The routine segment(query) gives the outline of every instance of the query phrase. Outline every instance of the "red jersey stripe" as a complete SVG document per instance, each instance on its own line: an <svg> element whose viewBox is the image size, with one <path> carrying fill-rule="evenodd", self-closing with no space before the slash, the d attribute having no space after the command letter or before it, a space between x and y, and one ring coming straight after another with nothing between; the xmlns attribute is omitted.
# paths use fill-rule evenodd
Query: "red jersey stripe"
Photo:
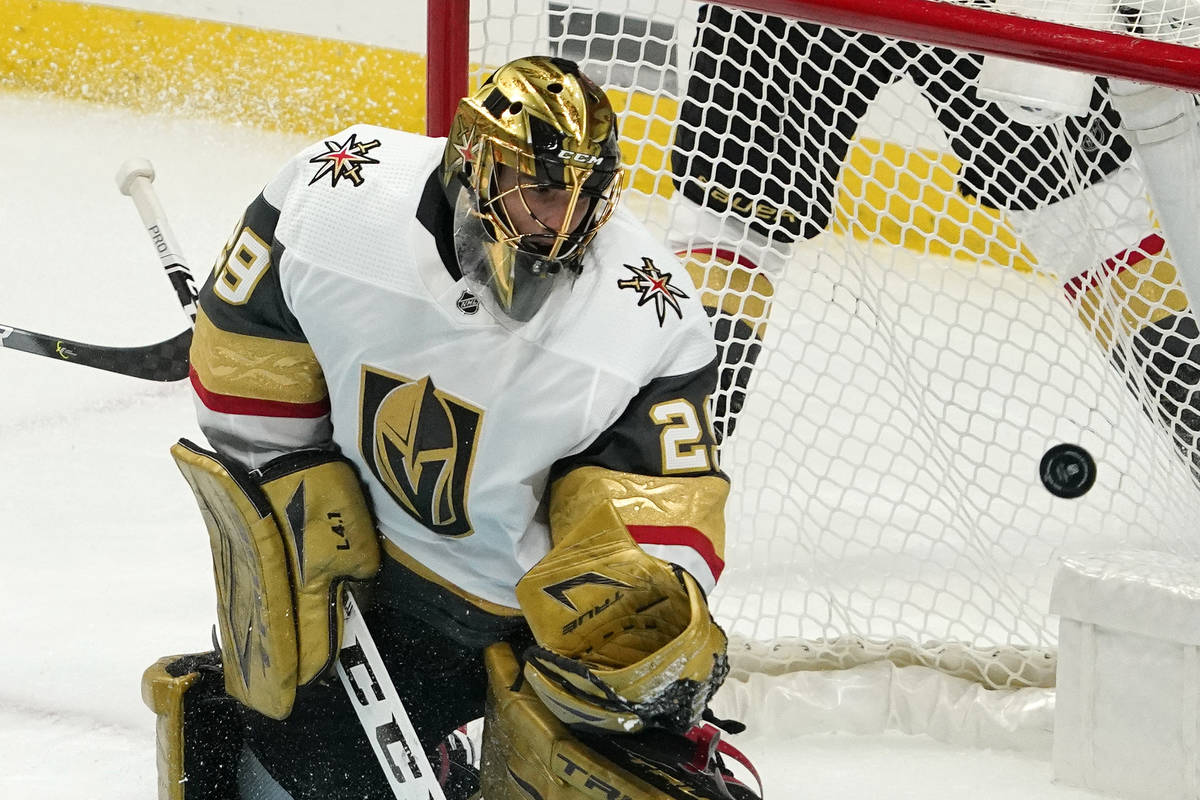
<svg viewBox="0 0 1200 800"><path fill-rule="evenodd" d="M640 544L688 547L698 553L705 562L712 573L714 580L719 579L724 567L724 561L717 553L711 541L696 528L687 526L629 525L628 529L634 540Z"/></svg>
<svg viewBox="0 0 1200 800"><path fill-rule="evenodd" d="M226 395L210 391L204 387L196 370L193 366L190 370L190 381L193 389L205 407L214 412L236 415L305 419L319 418L330 414L330 404L328 396L317 402L307 403L295 403Z"/></svg>

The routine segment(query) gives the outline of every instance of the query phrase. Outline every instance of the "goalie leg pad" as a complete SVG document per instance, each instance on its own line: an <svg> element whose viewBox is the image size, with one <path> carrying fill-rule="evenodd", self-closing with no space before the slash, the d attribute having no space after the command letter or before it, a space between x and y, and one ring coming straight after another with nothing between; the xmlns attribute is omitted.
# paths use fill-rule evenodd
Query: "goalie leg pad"
<svg viewBox="0 0 1200 800"><path fill-rule="evenodd" d="M141 687L143 700L156 715L156 752L159 800L222 800L236 795L236 771L242 740L242 726L239 708L224 692L219 653L209 653L164 657L148 668L143 675Z"/></svg>
<svg viewBox="0 0 1200 800"><path fill-rule="evenodd" d="M366 580L378 572L380 552L371 517L352 466L339 456L324 451L306 451L279 458L252 475L234 462L182 440L170 450L180 470L194 492L209 533L218 601L218 619L227 693L251 708L277 720L290 714L297 686L312 681L332 665L341 643L343 581Z"/></svg>
<svg viewBox="0 0 1200 800"><path fill-rule="evenodd" d="M509 644L502 643L489 647L484 656L488 675L488 693L480 772L482 796L490 800L580 800L604 797L625 800L758 800L759 795L743 785L729 782L718 767L717 757L699 753L693 742L681 735L657 731L634 735L581 734L570 729L557 718L521 678L521 667Z"/></svg>

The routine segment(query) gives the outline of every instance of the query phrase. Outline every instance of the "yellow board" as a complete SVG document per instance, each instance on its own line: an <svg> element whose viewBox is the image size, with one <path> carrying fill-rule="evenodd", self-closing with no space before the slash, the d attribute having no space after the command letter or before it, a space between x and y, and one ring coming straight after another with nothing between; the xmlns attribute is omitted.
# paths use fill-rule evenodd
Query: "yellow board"
<svg viewBox="0 0 1200 800"><path fill-rule="evenodd" d="M357 121L423 133L425 112L425 58L419 54L299 34L270 31L188 18L53 0L0 0L0 89L36 92L124 107L143 113L179 114L316 137L335 132ZM954 178L959 163L948 154L913 150L878 141L863 140L850 150L839 193L834 230L861 238L1028 270L1033 261L999 214L957 193ZM669 140L678 105L669 98L613 90L609 93L623 120L623 154L630 165L632 189L670 197Z"/></svg>
<svg viewBox="0 0 1200 800"><path fill-rule="evenodd" d="M186 114L272 130L318 135L339 130L354 122L368 122L409 130L424 130L424 57L416 54L297 34L261 30L187 18L51 0L0 0L0 88L38 92L120 106L147 113Z"/></svg>

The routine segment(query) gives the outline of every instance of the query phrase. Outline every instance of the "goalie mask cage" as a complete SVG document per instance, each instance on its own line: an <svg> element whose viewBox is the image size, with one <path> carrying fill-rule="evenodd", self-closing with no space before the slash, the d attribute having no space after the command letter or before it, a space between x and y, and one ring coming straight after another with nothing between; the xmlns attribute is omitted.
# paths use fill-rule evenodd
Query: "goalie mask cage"
<svg viewBox="0 0 1200 800"><path fill-rule="evenodd" d="M769 316L735 429L725 440L721 460L732 481L725 571L710 601L730 635L736 678L847 668L874 661L927 667L986 690L1054 686L1056 621L1048 609L1051 583L1061 555L1130 548L1200 556L1196 391L1200 350L1142 172L1109 99L1110 79L1088 77L1083 107L1066 116L1032 104L974 102L981 52L1193 91L1200 89L1200 12L1193 1L1115 3L1068 0L1005 0L1002 15L993 3L930 0L694 3L681 0L458 0L430 4L430 133L444 135L457 98L502 62L534 52L570 57L608 91L621 117L623 150L632 173L624 200L653 230L698 264L756 263L748 278L701 277L726 310L758 326L757 311L769 301ZM690 203L672 175L671 146L701 179ZM1043 459L1057 445L1073 445L1094 457L1093 486L1078 497L1059 496L1046 487L1084 488L1090 467L1078 449ZM716 423L726 422L737 386L729 384L715 400ZM1200 169L1194 159L1177 165L1195 183ZM743 339L729 353L753 353L756 340ZM763 126L789 145L764 144ZM778 171L781 157L795 168L790 181ZM740 90L755 102L728 100Z"/></svg>

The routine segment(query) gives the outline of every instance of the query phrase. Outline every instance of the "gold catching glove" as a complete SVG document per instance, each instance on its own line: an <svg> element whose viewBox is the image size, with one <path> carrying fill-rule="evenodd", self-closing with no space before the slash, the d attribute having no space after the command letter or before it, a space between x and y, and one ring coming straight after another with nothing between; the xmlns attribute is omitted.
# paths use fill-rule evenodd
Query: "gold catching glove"
<svg viewBox="0 0 1200 800"><path fill-rule="evenodd" d="M302 451L284 456L251 473L230 460L181 439L170 451L194 493L209 533L217 592L219 626L226 692L249 707L278 720L289 715L298 688L326 672L339 651L342 635L342 593L345 580L368 580L379 570L380 551L374 524L355 471L346 459L326 451Z"/></svg>
<svg viewBox="0 0 1200 800"><path fill-rule="evenodd" d="M562 722L629 734L650 726L683 732L697 721L727 673L726 636L710 615L703 593L688 572L645 553L634 541L611 504L605 503L589 514L519 581L515 593L538 644L526 651L524 675L541 700Z"/></svg>

